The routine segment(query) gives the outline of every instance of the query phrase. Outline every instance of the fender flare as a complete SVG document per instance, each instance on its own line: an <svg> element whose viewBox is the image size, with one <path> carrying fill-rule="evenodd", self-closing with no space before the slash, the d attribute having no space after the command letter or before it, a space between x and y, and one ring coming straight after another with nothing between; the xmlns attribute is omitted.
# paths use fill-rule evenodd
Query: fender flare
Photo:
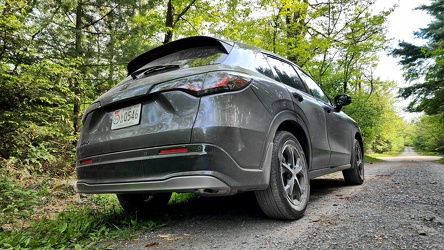
<svg viewBox="0 0 444 250"><path fill-rule="evenodd" d="M300 142L304 150L305 156L310 169L312 156L311 155L312 150L311 147L310 135L305 121L299 115L294 112L289 110L279 112L272 121L267 133L265 146L263 150L264 154L261 165L260 169L262 169L262 179L261 183L266 183L268 187L270 176L271 166L273 146L273 141L277 131L281 130L285 130L293 134Z"/></svg>

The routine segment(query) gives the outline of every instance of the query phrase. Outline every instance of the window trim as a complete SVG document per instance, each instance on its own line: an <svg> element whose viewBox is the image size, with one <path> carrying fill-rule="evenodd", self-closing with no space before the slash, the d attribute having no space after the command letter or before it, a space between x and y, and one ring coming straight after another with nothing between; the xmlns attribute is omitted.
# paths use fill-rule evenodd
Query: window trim
<svg viewBox="0 0 444 250"><path fill-rule="evenodd" d="M280 57L273 55L274 54L263 53L265 56L265 58L269 64L271 69L272 69L273 73L275 76L276 80L285 85L291 87L295 89L311 95L311 91L310 90L303 79L302 79L297 71L294 66L295 64L290 61ZM268 57L282 62L287 64L291 67L292 67L295 72L297 77L298 77L302 84L303 90L296 88L285 83L281 80L278 74L271 63L268 61Z"/></svg>
<svg viewBox="0 0 444 250"><path fill-rule="evenodd" d="M333 106L330 98L329 97L318 83L314 80L312 76L303 70L298 66L294 64L293 64L299 76L302 80L306 86L307 89L308 87L309 92L308 92L311 96L320 101L323 103L328 104L331 106ZM302 76L299 75L301 74L297 71L299 70L302 73L306 75L308 77L317 85L324 95L327 98L328 102L319 98L314 95L311 89L306 82Z"/></svg>

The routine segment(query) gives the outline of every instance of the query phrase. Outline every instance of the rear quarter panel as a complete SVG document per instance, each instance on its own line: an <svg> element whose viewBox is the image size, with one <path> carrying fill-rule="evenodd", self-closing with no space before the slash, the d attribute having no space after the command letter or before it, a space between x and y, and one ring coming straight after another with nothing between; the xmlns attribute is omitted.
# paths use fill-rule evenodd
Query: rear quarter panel
<svg viewBox="0 0 444 250"><path fill-rule="evenodd" d="M241 168L252 169L259 169L265 153L266 137L269 126L271 122L271 116L258 99L250 87L240 91L206 96L202 97L199 110L192 133L192 143L207 143L217 145L227 152L238 163Z"/></svg>

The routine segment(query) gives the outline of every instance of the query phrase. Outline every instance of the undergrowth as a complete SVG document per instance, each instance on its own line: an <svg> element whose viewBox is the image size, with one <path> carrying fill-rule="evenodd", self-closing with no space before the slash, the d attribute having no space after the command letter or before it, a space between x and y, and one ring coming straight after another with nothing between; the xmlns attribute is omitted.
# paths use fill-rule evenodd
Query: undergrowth
<svg viewBox="0 0 444 250"><path fill-rule="evenodd" d="M383 161L381 159L377 158L372 155L364 155L364 159L365 163L370 163Z"/></svg>
<svg viewBox="0 0 444 250"><path fill-rule="evenodd" d="M62 249L66 248L77 249L106 248L107 240L120 239L130 240L137 237L140 232L150 230L174 223L175 217L164 213L152 215L130 214L123 211L114 195L80 195L74 192L72 185L65 180L60 180L44 175L37 176L6 166L5 161L1 161L0 170L0 249ZM189 194L174 194L169 204L178 204L186 202L195 196Z"/></svg>
<svg viewBox="0 0 444 250"><path fill-rule="evenodd" d="M64 248L87 249L93 247L98 247L98 244L106 240L120 238L130 240L137 235L137 231L144 230L151 230L169 224L168 219L164 219L159 221L153 220L139 220L133 215L127 214L120 210L110 209L103 207L71 207L61 212L54 218L46 218L36 219L31 222L29 227L18 230L9 230L1 233L0 242L0 248L5 249L20 249L27 248L31 249L40 248L49 249L58 248Z"/></svg>

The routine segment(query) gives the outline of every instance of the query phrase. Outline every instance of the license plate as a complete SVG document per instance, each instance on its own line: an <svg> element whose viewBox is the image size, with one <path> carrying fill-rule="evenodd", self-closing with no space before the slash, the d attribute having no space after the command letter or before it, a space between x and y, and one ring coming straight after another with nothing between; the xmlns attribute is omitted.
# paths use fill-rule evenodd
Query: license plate
<svg viewBox="0 0 444 250"><path fill-rule="evenodd" d="M112 122L111 129L113 130L131 126L138 125L140 121L141 104L138 104L131 106L120 109L115 110L112 115Z"/></svg>

